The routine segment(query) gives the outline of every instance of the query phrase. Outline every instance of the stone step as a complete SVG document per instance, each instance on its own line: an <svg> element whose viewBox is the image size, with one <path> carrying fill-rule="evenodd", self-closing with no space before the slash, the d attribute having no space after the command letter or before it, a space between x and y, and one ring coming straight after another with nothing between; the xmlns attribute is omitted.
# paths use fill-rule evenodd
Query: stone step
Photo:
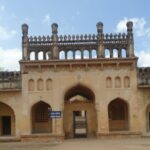
<svg viewBox="0 0 150 150"><path fill-rule="evenodd" d="M20 142L22 140L18 137L14 137L4 136L5 137L0 137L0 142Z"/></svg>

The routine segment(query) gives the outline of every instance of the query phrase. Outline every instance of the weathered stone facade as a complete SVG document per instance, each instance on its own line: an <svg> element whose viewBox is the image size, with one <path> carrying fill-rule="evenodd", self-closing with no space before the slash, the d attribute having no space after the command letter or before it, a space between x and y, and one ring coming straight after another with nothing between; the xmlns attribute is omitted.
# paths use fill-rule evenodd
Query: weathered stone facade
<svg viewBox="0 0 150 150"><path fill-rule="evenodd" d="M57 136L60 138L72 138L80 136L91 137L96 137L122 135L147 135L150 131L150 67L141 68L137 67L137 62L138 58L134 55L134 44L132 28L133 26L132 22L127 22L127 33L121 34L103 34L103 23L99 22L97 25L97 34L89 35L58 35L58 26L56 23L52 24L52 36L28 36L28 24L22 24L22 60L20 60L20 66L21 70L18 72L0 72L0 137L7 135L14 136L20 139L48 139ZM49 111L61 111L61 117L56 119L48 117Z"/></svg>

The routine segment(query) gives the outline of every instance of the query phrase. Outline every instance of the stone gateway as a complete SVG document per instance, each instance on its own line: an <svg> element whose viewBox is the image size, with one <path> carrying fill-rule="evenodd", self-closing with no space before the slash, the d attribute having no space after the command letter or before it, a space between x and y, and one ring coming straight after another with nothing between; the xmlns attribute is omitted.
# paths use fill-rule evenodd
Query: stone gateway
<svg viewBox="0 0 150 150"><path fill-rule="evenodd" d="M3 137L7 138L14 137L23 140L47 140L57 138L62 139L67 138L117 136L141 136L150 135L150 67L137 67L138 58L134 55L133 22L127 22L127 33L109 34L103 32L103 23L98 21L97 26L97 34L73 35L58 35L58 25L55 23L52 24L52 35L44 36L28 36L28 24L22 24L22 59L19 61L20 65L20 71L0 71L0 139ZM49 111L60 112L62 116L54 118L49 117Z"/></svg>

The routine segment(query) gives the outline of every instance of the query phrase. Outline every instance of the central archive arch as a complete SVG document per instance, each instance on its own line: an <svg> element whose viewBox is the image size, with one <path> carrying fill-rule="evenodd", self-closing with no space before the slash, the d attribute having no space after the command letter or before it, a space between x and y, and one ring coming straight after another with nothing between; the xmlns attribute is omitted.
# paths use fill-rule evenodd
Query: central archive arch
<svg viewBox="0 0 150 150"><path fill-rule="evenodd" d="M77 85L71 88L65 93L64 100L64 127L65 137L67 138L86 137L92 137L96 135L97 126L97 122L95 106L95 96L92 90L85 86L80 84Z"/></svg>

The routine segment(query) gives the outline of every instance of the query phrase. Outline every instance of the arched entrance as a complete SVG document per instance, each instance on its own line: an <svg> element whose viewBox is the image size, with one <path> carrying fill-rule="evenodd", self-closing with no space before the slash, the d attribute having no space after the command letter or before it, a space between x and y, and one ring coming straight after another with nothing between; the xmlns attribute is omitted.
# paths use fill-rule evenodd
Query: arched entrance
<svg viewBox="0 0 150 150"><path fill-rule="evenodd" d="M146 111L146 128L147 132L150 132L150 104L149 104Z"/></svg>
<svg viewBox="0 0 150 150"><path fill-rule="evenodd" d="M108 107L109 123L109 130L112 131L122 131L127 130L129 129L128 116L128 106L126 102L125 101L118 98L114 100L109 103Z"/></svg>
<svg viewBox="0 0 150 150"><path fill-rule="evenodd" d="M88 88L82 85L77 85L66 92L64 99L64 128L65 136L66 138L85 137L91 137L96 135L97 127L97 123L95 105L95 97L93 92Z"/></svg>
<svg viewBox="0 0 150 150"><path fill-rule="evenodd" d="M46 103L41 101L33 105L31 112L32 118L32 133L51 133L52 131L52 119L48 118L48 109L51 109L50 105L49 105Z"/></svg>
<svg viewBox="0 0 150 150"><path fill-rule="evenodd" d="M0 136L6 136L10 135L14 136L15 134L15 118L14 111L6 104L0 102Z"/></svg>

